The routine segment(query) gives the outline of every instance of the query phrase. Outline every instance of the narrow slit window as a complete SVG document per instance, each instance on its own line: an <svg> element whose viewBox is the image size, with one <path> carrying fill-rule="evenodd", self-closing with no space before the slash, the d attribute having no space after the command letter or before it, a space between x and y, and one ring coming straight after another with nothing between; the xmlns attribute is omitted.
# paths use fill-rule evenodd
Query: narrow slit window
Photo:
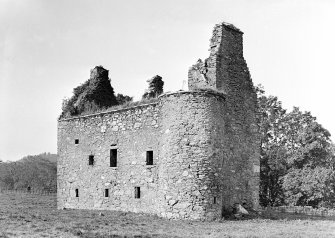
<svg viewBox="0 0 335 238"><path fill-rule="evenodd" d="M141 194L140 193L140 187L135 187L135 198L138 199L139 199Z"/></svg>
<svg viewBox="0 0 335 238"><path fill-rule="evenodd" d="M75 197L79 197L79 189L75 189Z"/></svg>
<svg viewBox="0 0 335 238"><path fill-rule="evenodd" d="M110 152L110 167L117 167L117 149L111 149Z"/></svg>
<svg viewBox="0 0 335 238"><path fill-rule="evenodd" d="M215 196L213 199L213 204L216 204L217 202L217 198Z"/></svg>
<svg viewBox="0 0 335 238"><path fill-rule="evenodd" d="M146 154L146 165L153 165L153 151L147 151Z"/></svg>
<svg viewBox="0 0 335 238"><path fill-rule="evenodd" d="M94 165L94 156L93 155L89 155L89 165Z"/></svg>
<svg viewBox="0 0 335 238"><path fill-rule="evenodd" d="M79 144L79 139L75 139L75 144Z"/></svg>
<svg viewBox="0 0 335 238"><path fill-rule="evenodd" d="M105 195L104 193L105 197L109 197L109 189L105 189Z"/></svg>

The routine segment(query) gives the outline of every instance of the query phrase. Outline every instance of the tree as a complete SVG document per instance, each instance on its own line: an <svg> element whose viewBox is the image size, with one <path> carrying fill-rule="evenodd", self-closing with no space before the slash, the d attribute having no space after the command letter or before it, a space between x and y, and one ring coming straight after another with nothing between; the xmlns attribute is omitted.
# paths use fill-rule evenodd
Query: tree
<svg viewBox="0 0 335 238"><path fill-rule="evenodd" d="M330 140L330 133L317 122L310 112L302 112L296 107L289 113L284 109L277 97L271 96L266 96L263 88L259 85L256 89L258 100L260 120L260 130L262 138L261 143L261 156L260 160L261 164L260 183L260 203L264 206L270 206L286 204L300 205L325 206L333 203L334 191L334 175L333 171L335 162L334 155L334 147Z"/></svg>
<svg viewBox="0 0 335 238"><path fill-rule="evenodd" d="M286 200L287 204L298 205L303 205L301 206L309 205L315 207L323 206L326 207L335 207L335 196L334 192L335 188L335 174L333 169L321 166L313 168L309 167L304 167L301 169L291 169L283 178L283 186L285 190Z"/></svg>
<svg viewBox="0 0 335 238"><path fill-rule="evenodd" d="M305 205L318 206L333 203L332 199L335 195L334 188L334 175L333 170L335 161L331 149L330 133L317 122L315 117L312 116L310 112L301 112L296 106L292 112L288 113L286 117L289 126L286 133L287 139L288 156L287 163L287 173L282 178L283 186L287 203L295 205Z"/></svg>
<svg viewBox="0 0 335 238"><path fill-rule="evenodd" d="M146 81L149 83L149 87L143 95L142 98L144 99L148 99L157 97L163 93L163 91L164 81L163 81L161 76L157 75L152 78Z"/></svg>
<svg viewBox="0 0 335 238"><path fill-rule="evenodd" d="M259 113L260 118L259 118L261 138L261 151L260 164L261 168L260 175L260 201L261 205L266 206L270 205L271 206L282 204L284 200L284 195L281 184L280 179L286 172L286 158L285 137L285 129L282 124L286 111L282 107L281 103L277 97L269 96L265 96L265 92L261 85L256 87L256 92L258 97Z"/></svg>
<svg viewBox="0 0 335 238"><path fill-rule="evenodd" d="M119 105L120 105L124 104L128 102L132 102L133 101L133 97L132 97L125 95L121 94L117 94L116 99Z"/></svg>

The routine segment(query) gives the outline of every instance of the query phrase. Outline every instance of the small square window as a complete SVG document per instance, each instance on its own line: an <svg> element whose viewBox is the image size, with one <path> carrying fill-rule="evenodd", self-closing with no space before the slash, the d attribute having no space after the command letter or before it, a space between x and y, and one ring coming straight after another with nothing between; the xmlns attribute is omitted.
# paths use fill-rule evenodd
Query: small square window
<svg viewBox="0 0 335 238"><path fill-rule="evenodd" d="M104 193L105 197L109 197L109 189L105 189L105 195Z"/></svg>
<svg viewBox="0 0 335 238"><path fill-rule="evenodd" d="M75 139L75 144L79 144L79 139Z"/></svg>
<svg viewBox="0 0 335 238"><path fill-rule="evenodd" d="M75 197L79 197L79 189L75 189Z"/></svg>
<svg viewBox="0 0 335 238"><path fill-rule="evenodd" d="M141 194L140 193L140 187L135 187L135 198L138 199L139 199Z"/></svg>
<svg viewBox="0 0 335 238"><path fill-rule="evenodd" d="M153 165L153 151L147 151L146 154L146 165Z"/></svg>
<svg viewBox="0 0 335 238"><path fill-rule="evenodd" d="M89 165L93 165L94 163L94 156L93 155L89 155Z"/></svg>

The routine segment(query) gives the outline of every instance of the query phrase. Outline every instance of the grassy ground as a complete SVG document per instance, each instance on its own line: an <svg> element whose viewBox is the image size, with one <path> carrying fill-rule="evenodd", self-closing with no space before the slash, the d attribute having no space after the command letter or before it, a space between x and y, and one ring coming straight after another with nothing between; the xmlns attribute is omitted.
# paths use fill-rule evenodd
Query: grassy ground
<svg viewBox="0 0 335 238"><path fill-rule="evenodd" d="M263 214L261 218L256 218L247 220L233 221L210 222L190 221L171 221L154 216L140 214L109 211L98 211L76 210L56 210L56 196L45 196L29 194L0 194L0 237L139 237L241 237L317 237L335 237L335 219L316 217L312 217L275 213L269 214Z"/></svg>

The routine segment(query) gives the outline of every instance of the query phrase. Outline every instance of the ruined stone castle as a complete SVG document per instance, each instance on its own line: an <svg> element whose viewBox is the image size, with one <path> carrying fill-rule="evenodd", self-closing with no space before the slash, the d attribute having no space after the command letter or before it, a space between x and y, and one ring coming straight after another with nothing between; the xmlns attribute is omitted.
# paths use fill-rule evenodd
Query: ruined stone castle
<svg viewBox="0 0 335 238"><path fill-rule="evenodd" d="M209 220L221 218L224 211L235 203L243 204L247 208L257 209L259 189L259 157L260 139L256 114L257 100L248 68L243 56L243 33L231 24L222 23L215 26L210 43L210 56L203 61L199 61L189 69L188 78L189 91L180 91L163 94L153 103L89 115L60 119L58 123L58 208L115 210L150 213L169 218L186 219L205 219Z"/></svg>

